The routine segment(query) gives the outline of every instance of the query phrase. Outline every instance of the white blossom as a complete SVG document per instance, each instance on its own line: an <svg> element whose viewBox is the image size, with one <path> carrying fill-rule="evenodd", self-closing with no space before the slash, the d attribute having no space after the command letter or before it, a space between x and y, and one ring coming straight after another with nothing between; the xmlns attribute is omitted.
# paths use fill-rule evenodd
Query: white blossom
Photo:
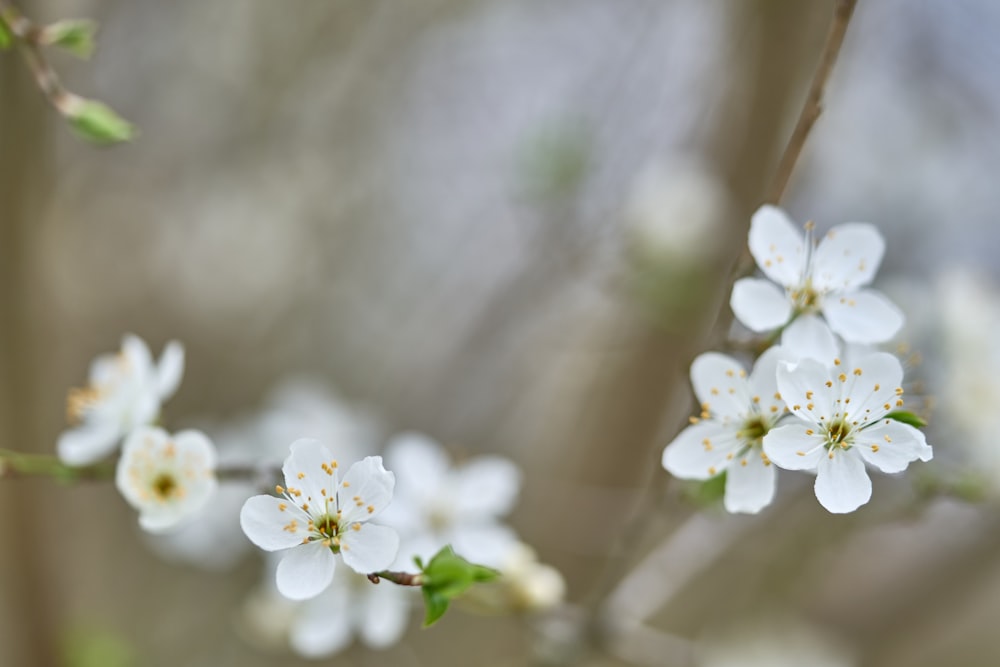
<svg viewBox="0 0 1000 667"><path fill-rule="evenodd" d="M121 351L114 355L103 355L92 361L87 387L71 390L66 404L69 421L80 425L62 433L56 446L61 461L70 465L85 465L95 462L112 453L123 437L137 427L152 424L159 415L161 404L175 393L183 374L184 352L180 343L173 341L167 344L158 363L154 363L147 345L135 335L124 336Z"/></svg>
<svg viewBox="0 0 1000 667"><path fill-rule="evenodd" d="M829 512L844 513L853 511L870 500L871 482L866 469L866 463L886 473L902 472L913 460L929 461L932 457L932 448L927 445L923 434L913 427L885 416L890 412L903 407L902 366L894 356L886 353L873 353L847 365L837 360L832 368L812 359L805 359L794 365L784 361L778 365L777 376L778 391L793 415L789 422L771 430L763 439L764 453L777 465L788 470L816 470L815 493L820 502Z"/></svg>
<svg viewBox="0 0 1000 667"><path fill-rule="evenodd" d="M464 602L473 608L489 613L533 612L549 610L562 602L566 593L566 582L561 572L553 566L540 562L536 553L528 544L518 542L505 554L498 569L502 575L489 585L473 587L464 594Z"/></svg>
<svg viewBox="0 0 1000 667"><path fill-rule="evenodd" d="M441 548L450 544L456 553L470 561L498 568L505 555L518 540L514 532L500 520L511 511L516 501L520 486L520 472L510 461L496 456L485 456L474 458L459 466L453 467L444 449L428 437L414 433L405 433L395 437L386 449L386 458L397 473L397 500L382 519L399 530L403 541L397 565L404 568L410 566L415 555L428 560Z"/></svg>
<svg viewBox="0 0 1000 667"><path fill-rule="evenodd" d="M301 600L316 596L329 585L333 577L338 553L351 569L364 574L382 570L394 561L399 545L399 537L394 529L368 522L387 507L392 499L395 477L383 467L381 457L368 457L351 466L341 482L338 473L338 464L328 449L315 440L302 438L291 445L291 453L282 467L286 486L277 486L276 491L282 498L260 494L247 500L240 513L240 525L249 539L265 551L285 551L275 573L279 593L291 599Z"/></svg>
<svg viewBox="0 0 1000 667"><path fill-rule="evenodd" d="M705 480L727 471L724 505L729 512L756 513L771 502L775 493L776 475L774 468L762 449L761 440L784 414L784 404L778 396L775 375L777 364L786 355L781 347L772 347L759 358L749 376L739 362L727 356L713 352L702 354L691 365L691 381L702 411L699 418L692 418L693 424L684 429L664 450L662 462L665 469L679 478Z"/></svg>
<svg viewBox="0 0 1000 667"><path fill-rule="evenodd" d="M753 215L749 236L749 248L759 267L769 279L743 278L734 285L730 303L736 317L751 330L762 332L779 328L800 315L821 313L833 331L848 342L869 344L887 341L901 328L904 319L901 311L878 291L863 288L872 281L883 257L885 246L882 236L874 226L864 223L846 223L831 229L814 249L810 231L804 239L783 211L773 206L764 205ZM788 328L799 325L795 320Z"/></svg>
<svg viewBox="0 0 1000 667"><path fill-rule="evenodd" d="M157 427L139 427L130 434L124 443L116 471L116 486L127 502L139 511L139 524L147 531L157 533L169 530L196 515L206 506L216 489L215 467L216 459L215 449L210 440L201 432L189 430L172 435Z"/></svg>

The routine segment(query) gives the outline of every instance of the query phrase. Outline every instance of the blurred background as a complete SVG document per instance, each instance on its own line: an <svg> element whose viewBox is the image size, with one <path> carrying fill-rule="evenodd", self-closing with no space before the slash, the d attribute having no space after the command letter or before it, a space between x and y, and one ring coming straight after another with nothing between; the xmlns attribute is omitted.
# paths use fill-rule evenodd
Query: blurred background
<svg viewBox="0 0 1000 667"><path fill-rule="evenodd" d="M907 311L906 352L916 389L927 396L936 459L898 479L875 475L873 502L848 517L828 515L814 500L807 476L782 475L777 501L758 516L727 516L660 469L660 454L692 412L687 366L698 352L722 346L731 325L727 299L752 213L762 201L820 52L834 3L787 0L332 0L307 3L30 0L18 6L36 22L87 15L101 22L98 52L89 64L51 55L70 90L109 102L141 130L133 144L102 150L82 143L49 108L15 53L0 54L0 435L5 448L50 454L65 423L65 392L83 383L90 358L117 348L124 331L144 337L156 353L174 337L187 346L186 379L163 415L171 429L197 426L219 435L263 409L286 379L306 375L379 422L376 449L395 431L423 431L461 460L489 453L511 457L523 471L521 496L508 523L566 582L565 603L531 614L486 616L455 609L433 630L421 631L415 615L400 643L376 652L359 643L329 660L341 665L376 665L996 665L1000 648L993 621L1000 612L1000 513L991 489L1000 482L999 234L995 231L1000 161L1000 6L988 0L861 0L816 126L783 202L794 219L826 228L849 219L874 222L887 237L888 249L877 283ZM0 493L0 665L310 665L279 647L248 641L245 601L262 577L259 558L208 571L164 560L152 549L111 484L64 486L47 480L4 480Z"/></svg>

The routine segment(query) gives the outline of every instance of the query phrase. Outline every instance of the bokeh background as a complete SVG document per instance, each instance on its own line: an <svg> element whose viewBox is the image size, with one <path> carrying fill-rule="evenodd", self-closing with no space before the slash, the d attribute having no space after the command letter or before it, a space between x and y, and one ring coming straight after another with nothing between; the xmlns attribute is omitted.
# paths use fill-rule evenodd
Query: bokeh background
<svg viewBox="0 0 1000 667"><path fill-rule="evenodd" d="M32 0L18 5L37 22L87 15L101 22L99 51L89 64L52 54L69 88L106 101L141 128L134 143L103 151L79 141L47 106L15 54L0 54L0 439L4 448L53 453L68 388L83 383L89 358L117 347L123 331L136 332L157 351L173 337L187 346L187 376L164 414L172 428L227 422L257 409L286 377L307 373L378 416L385 431L418 430L446 444L458 457L498 452L519 462L524 487L511 524L568 582L567 603L544 614L497 618L454 611L435 629L421 632L415 618L402 644L377 653L358 645L331 661L348 665L995 665L1000 655L1000 517L990 486L1000 480L998 328L1000 119L1000 7L989 0L861 0L817 123L784 202L793 217L825 228L848 219L874 222L889 245L878 283L908 310L907 356L928 404L936 460L899 479L876 477L873 501L851 517L829 516L817 505L807 478L783 475L776 503L756 517L730 517L691 498L691 487L668 478L658 459L692 408L685 368L696 353L722 345L730 329L728 296L752 211L761 203L820 53L834 3L790 0L333 0L305 3ZM238 629L240 609L261 568L251 560L222 575L166 563L149 549L112 485L61 486L46 480L4 480L0 493L0 665L293 665L294 655L252 647Z"/></svg>

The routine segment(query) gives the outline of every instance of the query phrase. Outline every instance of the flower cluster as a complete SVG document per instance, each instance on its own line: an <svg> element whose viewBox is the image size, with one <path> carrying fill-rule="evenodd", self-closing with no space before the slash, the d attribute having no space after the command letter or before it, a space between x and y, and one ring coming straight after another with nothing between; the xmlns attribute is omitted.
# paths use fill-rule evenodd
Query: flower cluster
<svg viewBox="0 0 1000 667"><path fill-rule="evenodd" d="M184 351L180 343L173 341L167 344L158 362L154 362L146 343L131 333L123 338L121 351L113 355L103 355L92 361L87 387L71 390L67 403L68 419L76 426L62 433L56 445L60 461L70 466L84 466L96 463L120 451L115 476L116 486L126 501L138 511L140 527L150 532L159 533L173 529L196 515L206 506L216 489L215 469L216 455L212 442L200 431L185 431L172 435L155 425L159 418L162 404L176 392L183 374Z"/></svg>
<svg viewBox="0 0 1000 667"><path fill-rule="evenodd" d="M773 500L776 477L774 467L814 472L816 497L829 512L849 513L869 501L872 492L867 466L888 473L899 473L915 460L930 461L933 452L904 409L903 367L894 355L861 346L889 341L904 323L899 309L880 293L864 288L874 277L886 247L880 233L871 224L849 223L832 228L817 245L813 243L811 223L802 237L780 209L764 205L751 219L749 249L762 272L771 280L744 278L735 283L730 304L738 320L754 332L774 331L767 343L781 342L762 353L749 373L736 359L714 352L701 354L691 366L691 380L700 405L700 414L665 449L662 462L667 470L680 478L704 480L726 473L724 504L729 512L757 512Z"/></svg>

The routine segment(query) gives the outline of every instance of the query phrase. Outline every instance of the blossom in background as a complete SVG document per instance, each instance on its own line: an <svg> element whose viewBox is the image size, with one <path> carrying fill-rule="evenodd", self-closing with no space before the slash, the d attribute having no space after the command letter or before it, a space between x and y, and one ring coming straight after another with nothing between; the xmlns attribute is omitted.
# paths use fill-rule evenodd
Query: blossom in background
<svg viewBox="0 0 1000 667"><path fill-rule="evenodd" d="M487 585L472 588L464 594L464 602L473 608L492 613L537 612L553 608L563 601L566 591L566 582L560 571L554 567L540 562L535 551L526 544L518 542L509 549L498 568L501 574L497 580Z"/></svg>
<svg viewBox="0 0 1000 667"><path fill-rule="evenodd" d="M285 551L275 572L278 591L289 599L302 600L316 596L332 582L336 563L335 554L339 554L350 568L364 574L376 572L389 566L395 558L399 547L399 537L394 529L368 522L387 507L392 499L395 477L383 467L381 457L367 457L351 467L339 482L338 464L328 449L315 440L302 438L291 445L291 453L282 467L286 486L275 487L281 498L265 495L256 496L247 500L240 513L240 525L249 539L265 551Z"/></svg>
<svg viewBox="0 0 1000 667"><path fill-rule="evenodd" d="M848 342L870 344L887 341L902 327L902 312L880 292L862 288L871 282L882 260L885 246L882 236L873 225L862 223L847 223L832 228L814 249L810 233L804 239L783 211L773 206L764 205L753 215L749 236L749 248L759 267L769 279L743 278L734 285L730 303L736 317L751 330L760 332L778 329L799 315L821 313L833 331ZM797 326L796 320L788 328Z"/></svg>
<svg viewBox="0 0 1000 667"><path fill-rule="evenodd" d="M255 641L268 638L272 645L286 643L297 655L315 659L329 657L347 648L355 636L371 649L384 649L398 642L405 632L416 590L385 582L375 585L364 576L346 568L337 569L330 586L314 598L302 601L291 601L279 594L274 585L274 558L270 562L265 583L249 597L244 607L243 618L247 625L247 634Z"/></svg>
<svg viewBox="0 0 1000 667"><path fill-rule="evenodd" d="M456 553L472 562L498 568L506 554L518 541L515 532L501 522L501 518L510 512L516 502L520 487L521 473L511 461L495 456L478 457L453 468L444 449L428 437L414 433L405 433L395 437L386 449L386 458L392 468L397 471L397 501L383 517L383 521L399 529L403 542L396 566L410 569L414 555L428 560L441 548L450 544Z"/></svg>
<svg viewBox="0 0 1000 667"><path fill-rule="evenodd" d="M865 464L869 464L886 473L902 472L913 460L929 461L932 457L932 448L927 445L923 434L915 428L886 417L888 413L903 406L901 382L904 374L900 362L889 353L875 353L861 358L849 365L836 362L832 368L812 359L805 359L794 365L787 362L779 363L777 371L778 391L792 413L790 422L772 429L763 439L764 453L779 467L792 470L816 470L815 490L817 498L826 509L835 513L851 512L870 500L871 484Z"/></svg>
<svg viewBox="0 0 1000 667"><path fill-rule="evenodd" d="M198 431L185 431L172 435L161 429L153 427L139 427L130 434L124 443L116 471L116 486L127 502L139 511L139 523L143 529L156 533L169 530L200 512L209 501L217 486L214 470L216 459L214 446L204 434Z"/></svg>
<svg viewBox="0 0 1000 667"><path fill-rule="evenodd" d="M57 444L58 455L63 462L70 465L86 465L97 461L113 452L121 439L137 427L152 424L158 416L162 403L174 394L183 376L184 350L180 343L173 341L167 344L158 363L154 363L147 345L137 336L129 334L124 337L121 351L117 354L99 356L91 365L87 387L71 390L66 404L69 421L80 425L62 433Z"/></svg>
<svg viewBox="0 0 1000 667"><path fill-rule="evenodd" d="M729 512L756 513L771 502L775 493L776 474L771 462L762 450L762 439L784 414L785 405L778 394L775 375L778 362L786 357L782 347L772 347L759 358L749 376L737 361L727 356L713 352L702 354L691 364L691 381L701 408L701 414L665 448L662 459L663 467L675 476L686 479L705 480L727 472L724 505Z"/></svg>

